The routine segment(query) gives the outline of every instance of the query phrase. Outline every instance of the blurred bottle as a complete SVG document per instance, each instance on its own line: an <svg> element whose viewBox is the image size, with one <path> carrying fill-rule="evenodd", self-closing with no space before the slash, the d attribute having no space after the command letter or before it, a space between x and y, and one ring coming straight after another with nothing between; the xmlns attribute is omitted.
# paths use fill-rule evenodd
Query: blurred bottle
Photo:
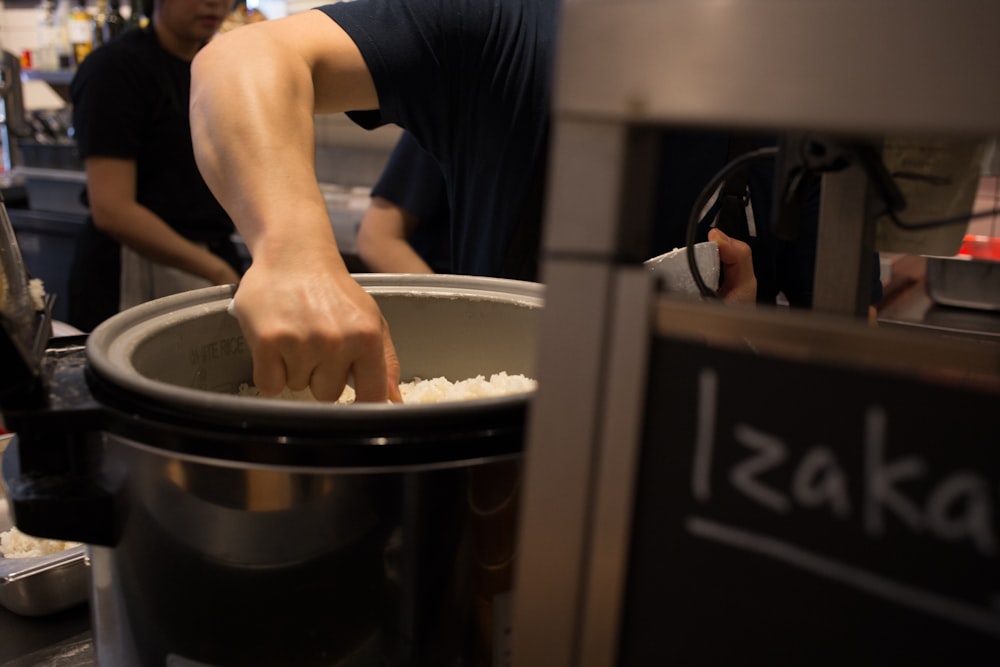
<svg viewBox="0 0 1000 667"><path fill-rule="evenodd" d="M32 65L34 69L45 70L56 70L60 67L57 49L57 28L55 7L52 0L41 0L37 10L37 34L38 44L33 55Z"/></svg>
<svg viewBox="0 0 1000 667"><path fill-rule="evenodd" d="M73 51L73 64L78 66L93 51L93 30L94 20L86 6L86 0L77 0L77 4L72 13L69 22L69 36Z"/></svg>
<svg viewBox="0 0 1000 667"><path fill-rule="evenodd" d="M224 20L218 32L221 34L241 26L262 21L267 20L266 16L258 7L258 0L237 0L234 5L233 8Z"/></svg>
<svg viewBox="0 0 1000 667"><path fill-rule="evenodd" d="M145 27L149 22L149 18L144 14L142 0L128 0L127 11L123 5L122 10L125 20L125 31L136 27Z"/></svg>
<svg viewBox="0 0 1000 667"><path fill-rule="evenodd" d="M96 0L95 8L92 17L92 48L96 49L104 43L105 26L107 18L107 0Z"/></svg>
<svg viewBox="0 0 1000 667"><path fill-rule="evenodd" d="M121 8L119 0L108 0L106 13L103 28L103 42L107 42L123 32L126 27L126 22L121 12Z"/></svg>
<svg viewBox="0 0 1000 667"><path fill-rule="evenodd" d="M55 12L55 18L56 50L59 68L66 69L71 68L73 64L72 50L69 35L69 28L70 16L72 12L70 0L57 0Z"/></svg>

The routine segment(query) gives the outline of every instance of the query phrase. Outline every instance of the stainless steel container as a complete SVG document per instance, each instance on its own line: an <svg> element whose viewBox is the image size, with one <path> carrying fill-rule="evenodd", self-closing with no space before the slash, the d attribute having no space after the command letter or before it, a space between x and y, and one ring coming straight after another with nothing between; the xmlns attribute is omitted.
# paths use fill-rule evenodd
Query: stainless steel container
<svg viewBox="0 0 1000 667"><path fill-rule="evenodd" d="M959 253L951 257L931 256L926 257L926 281L927 291L932 300L942 305L991 311L1000 311L1000 239L971 235L965 237Z"/></svg>
<svg viewBox="0 0 1000 667"><path fill-rule="evenodd" d="M49 392L71 417L18 410L18 439L8 448L3 471L17 525L37 535L86 541L91 547L96 652L101 665L489 665L496 650L494 630L506 626L525 415L530 394L435 405L333 405L238 397L237 386L251 379L250 355L235 319L226 313L230 289L209 288L162 299L122 312L96 329L87 339L85 360L62 361L63 371L50 372ZM467 276L358 276L383 309L401 360L404 379L442 376L457 379L500 372L533 374L540 285ZM74 371L87 382L72 383ZM62 433L58 448L49 442Z"/></svg>

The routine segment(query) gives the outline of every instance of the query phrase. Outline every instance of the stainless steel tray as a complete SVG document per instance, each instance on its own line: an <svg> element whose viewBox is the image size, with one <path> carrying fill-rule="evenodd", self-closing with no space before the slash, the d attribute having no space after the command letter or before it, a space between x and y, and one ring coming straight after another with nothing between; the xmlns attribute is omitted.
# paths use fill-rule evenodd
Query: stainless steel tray
<svg viewBox="0 0 1000 667"><path fill-rule="evenodd" d="M951 257L928 256L926 282L928 295L938 304L981 310L1000 311L1000 262L997 255L1000 251L1000 239L967 236L959 253Z"/></svg>
<svg viewBox="0 0 1000 667"><path fill-rule="evenodd" d="M40 557L18 558L6 558L0 555L0 605L17 614L28 616L42 616L70 608L87 600L90 587L90 570L86 547L81 545L56 554ZM9 513L7 500L0 494L0 533L9 530L13 524ZM4 447L6 438L0 437L0 454Z"/></svg>

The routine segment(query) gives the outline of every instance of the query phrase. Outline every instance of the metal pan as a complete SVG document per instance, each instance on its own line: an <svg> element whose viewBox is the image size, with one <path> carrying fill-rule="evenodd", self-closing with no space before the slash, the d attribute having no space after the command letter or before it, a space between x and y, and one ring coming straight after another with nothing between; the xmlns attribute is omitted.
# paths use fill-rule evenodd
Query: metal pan
<svg viewBox="0 0 1000 667"><path fill-rule="evenodd" d="M26 616L43 616L75 606L87 600L90 582L90 569L85 547L80 545L56 554L40 557L18 558L5 558L0 555L0 605L14 613ZM0 493L0 533L8 530L14 525L9 514L7 500ZM10 436L0 436L0 455L5 447Z"/></svg>
<svg viewBox="0 0 1000 667"><path fill-rule="evenodd" d="M943 305L1000 312L1000 238L966 236L959 254L949 257L927 256L927 291L932 300Z"/></svg>

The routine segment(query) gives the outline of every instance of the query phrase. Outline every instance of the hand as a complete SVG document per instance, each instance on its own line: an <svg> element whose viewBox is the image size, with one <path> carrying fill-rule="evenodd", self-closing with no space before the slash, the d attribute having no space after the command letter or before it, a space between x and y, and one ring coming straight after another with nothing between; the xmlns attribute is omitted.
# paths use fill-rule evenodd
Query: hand
<svg viewBox="0 0 1000 667"><path fill-rule="evenodd" d="M718 293L725 303L732 304L754 304L756 301L757 283L753 269L752 254L749 245L739 240L729 237L719 229L713 227L708 234L708 239L716 243L719 248L722 282Z"/></svg>
<svg viewBox="0 0 1000 667"><path fill-rule="evenodd" d="M373 298L351 278L345 269L336 246L332 244L298 248L292 257L257 258L242 279L234 299L234 309L252 352L254 383L263 395L277 395L285 386L295 391L309 387L316 399L331 401L338 399L349 379L353 379L358 401L402 401L398 387L400 368L386 323Z"/></svg>

